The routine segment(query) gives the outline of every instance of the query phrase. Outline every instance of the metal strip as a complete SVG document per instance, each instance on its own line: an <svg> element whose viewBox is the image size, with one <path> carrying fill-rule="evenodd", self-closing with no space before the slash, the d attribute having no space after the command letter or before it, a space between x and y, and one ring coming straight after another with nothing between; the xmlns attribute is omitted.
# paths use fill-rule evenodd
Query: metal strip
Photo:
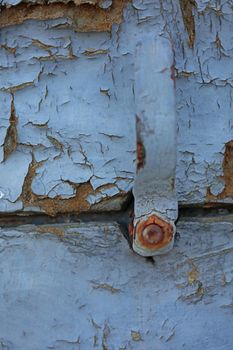
<svg viewBox="0 0 233 350"><path fill-rule="evenodd" d="M133 236L133 250L143 256L150 256L160 254L168 251L173 245L175 230L174 222L177 218L178 210L175 187L176 151L177 126L175 109L174 76L174 59L171 42L167 39L162 37L155 37L150 34L148 34L137 43L135 62L135 83L134 90L135 94L136 116L137 146L137 172L133 192L135 199L135 212Z"/></svg>

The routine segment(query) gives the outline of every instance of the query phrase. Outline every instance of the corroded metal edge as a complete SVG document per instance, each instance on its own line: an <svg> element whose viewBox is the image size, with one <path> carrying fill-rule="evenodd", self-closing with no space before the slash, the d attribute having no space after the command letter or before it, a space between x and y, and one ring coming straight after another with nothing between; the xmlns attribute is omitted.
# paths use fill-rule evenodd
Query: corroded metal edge
<svg viewBox="0 0 233 350"><path fill-rule="evenodd" d="M174 240L176 229L175 224L171 221L166 220L160 216L157 212L156 214L151 215L146 218L140 219L134 221L133 242L133 250L137 253L143 256L150 256L163 254L167 252L173 248ZM149 227L151 235L148 235L148 231L146 231ZM157 233L156 231L156 227L158 228ZM153 233L153 226L155 230Z"/></svg>

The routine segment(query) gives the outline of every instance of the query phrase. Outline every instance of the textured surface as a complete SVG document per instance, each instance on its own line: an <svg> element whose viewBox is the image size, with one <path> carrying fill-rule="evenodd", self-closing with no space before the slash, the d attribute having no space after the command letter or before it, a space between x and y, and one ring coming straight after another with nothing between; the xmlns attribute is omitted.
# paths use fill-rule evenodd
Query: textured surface
<svg viewBox="0 0 233 350"><path fill-rule="evenodd" d="M84 32L91 32L110 31L113 23L121 23L123 9L129 1L127 0L115 0L113 6L111 6L112 2L106 1L98 2L98 6L92 6L97 3L91 0L88 6L87 1L78 1L74 3L71 1L50 1L46 4L42 2L35 2L28 0L30 1L23 1L13 6L5 4L1 7L0 18L0 27L9 26L19 24L31 19L36 20L42 20L55 19L65 17L69 20L69 25L77 31Z"/></svg>
<svg viewBox="0 0 233 350"><path fill-rule="evenodd" d="M52 3L68 3L72 2L77 6L86 4L91 5L97 5L102 8L106 9L112 6L112 0L72 0L74 1L66 0L1 0L1 4L7 6L8 8L12 6L15 6L21 3L25 3L38 4L46 5Z"/></svg>
<svg viewBox="0 0 233 350"><path fill-rule="evenodd" d="M99 350L154 349L182 349L231 350L233 339L232 325L233 257L233 221L219 223L209 220L195 219L178 223L179 238L176 242L174 250L165 256L157 257L154 264L132 253L116 224L65 224L61 225L25 226L0 230L1 253L0 258L0 278L1 282L0 305L0 349L19 350L63 349Z"/></svg>
<svg viewBox="0 0 233 350"><path fill-rule="evenodd" d="M135 150L136 146L134 86L134 55L136 43L147 31L171 38L174 46L176 82L176 108L178 116L178 141L177 184L178 198L181 203L232 202L232 154L231 142L233 138L232 97L232 54L233 12L231 1L196 1L196 7L185 1L168 1L135 0L125 8L121 24L108 23L108 29L112 28L112 32L78 33L74 31L75 24L68 17L45 21L31 20L17 26L9 26L1 29L1 75L0 98L1 107L0 148L0 211L38 210L53 214L72 211L106 209L119 209L132 186L135 170ZM78 19L78 23L93 22L88 11ZM1 20L6 19L3 8ZM17 5L9 8L17 12ZM101 30L96 22L96 31Z"/></svg>

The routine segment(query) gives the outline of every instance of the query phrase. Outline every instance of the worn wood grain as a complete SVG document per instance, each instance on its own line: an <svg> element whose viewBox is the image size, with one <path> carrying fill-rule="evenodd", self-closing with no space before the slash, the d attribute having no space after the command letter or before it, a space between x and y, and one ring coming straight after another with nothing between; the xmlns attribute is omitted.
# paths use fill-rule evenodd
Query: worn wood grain
<svg viewBox="0 0 233 350"><path fill-rule="evenodd" d="M156 258L154 262L135 255L129 248L116 223L99 223L44 225L39 226L28 225L0 230L0 274L1 282L0 305L0 342L2 349L6 348L20 350L63 349L99 350L140 349L183 349L231 350L233 341L232 324L233 256L233 221L225 218L225 222L209 219L189 219L178 223L179 238L175 243L174 249L168 254Z"/></svg>

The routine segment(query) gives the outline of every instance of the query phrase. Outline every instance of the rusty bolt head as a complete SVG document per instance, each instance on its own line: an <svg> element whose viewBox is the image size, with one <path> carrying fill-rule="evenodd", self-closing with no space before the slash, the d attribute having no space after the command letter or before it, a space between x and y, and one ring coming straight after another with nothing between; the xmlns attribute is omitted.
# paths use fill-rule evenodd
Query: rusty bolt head
<svg viewBox="0 0 233 350"><path fill-rule="evenodd" d="M149 251L153 251L162 249L167 246L171 244L173 240L174 229L173 225L161 218L155 215L151 215L150 217L145 220L140 220L142 221L137 222L136 226L134 230L134 245L138 246Z"/></svg>
<svg viewBox="0 0 233 350"><path fill-rule="evenodd" d="M147 226L143 229L142 235L145 241L147 241L151 244L157 244L163 240L164 236L164 235L163 231L161 227L155 224L151 224Z"/></svg>

